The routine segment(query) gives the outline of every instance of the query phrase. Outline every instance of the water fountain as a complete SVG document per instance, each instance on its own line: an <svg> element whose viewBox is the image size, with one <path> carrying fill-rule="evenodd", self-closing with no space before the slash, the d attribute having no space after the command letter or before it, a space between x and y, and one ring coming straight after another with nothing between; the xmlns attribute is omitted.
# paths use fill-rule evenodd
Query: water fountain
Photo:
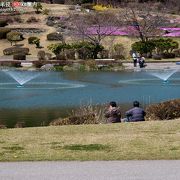
<svg viewBox="0 0 180 180"><path fill-rule="evenodd" d="M132 85L148 86L149 85L156 86L160 86L164 85L169 86L180 86L180 81L179 76L177 76L180 73L176 73L180 70L178 69L165 69L161 70L147 70L138 72L134 72L134 74L131 78L123 80L120 80L119 83L123 85L124 84L129 85L133 84ZM176 77L170 78L175 74L176 74ZM152 76L155 77L157 78L152 78ZM177 77L179 78L176 78Z"/></svg>
<svg viewBox="0 0 180 180"><path fill-rule="evenodd" d="M158 78L164 81L165 82L167 82L170 77L179 70L177 69L166 69L162 70L149 72L149 74Z"/></svg>
<svg viewBox="0 0 180 180"><path fill-rule="evenodd" d="M8 70L4 70L4 72L14 79L18 84L17 88L18 87L23 87L24 84L34 79L39 76L39 73L38 72L30 71L18 71Z"/></svg>
<svg viewBox="0 0 180 180"><path fill-rule="evenodd" d="M0 116L2 121L10 127L14 126L9 125L17 120L25 122L27 126L34 126L41 125L46 118L47 122L48 122L59 117L64 117L64 113L69 113L72 109L77 107L86 102L92 101L92 104L102 104L114 100L123 104L131 104L135 100L149 104L166 100L180 98L180 72L176 72L176 70L164 70L132 72L128 71L114 72L66 72L44 71L20 71L12 69L8 69L4 72L0 71ZM160 74L161 78L158 78L151 74ZM162 82L168 79L168 83L164 83ZM23 85L20 88L16 85Z"/></svg>
<svg viewBox="0 0 180 180"><path fill-rule="evenodd" d="M10 82L3 79L2 78L3 82L0 82L0 89L22 89L20 90L31 89L68 89L84 87L85 85L77 83L75 83L64 81L59 79L59 75L58 77L55 81L48 78L48 76L52 76L53 73L49 72L37 71L30 71L20 70L4 69L2 71L16 81L16 83ZM59 74L54 72L55 76L55 77ZM36 79L35 81L31 82L31 81L35 79ZM40 78L36 78L39 77L40 75Z"/></svg>

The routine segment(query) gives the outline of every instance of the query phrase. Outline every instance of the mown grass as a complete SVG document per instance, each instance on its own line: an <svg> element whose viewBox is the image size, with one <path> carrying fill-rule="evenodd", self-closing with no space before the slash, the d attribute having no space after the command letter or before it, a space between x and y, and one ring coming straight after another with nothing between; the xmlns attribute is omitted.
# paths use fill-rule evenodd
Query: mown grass
<svg viewBox="0 0 180 180"><path fill-rule="evenodd" d="M82 160L80 161L89 160L133 160L176 159L180 159L180 118L179 120L165 121L157 121L133 123L110 124L90 125L66 126L56 126L32 128L16 129L0 129L0 161L17 161L54 160Z"/></svg>

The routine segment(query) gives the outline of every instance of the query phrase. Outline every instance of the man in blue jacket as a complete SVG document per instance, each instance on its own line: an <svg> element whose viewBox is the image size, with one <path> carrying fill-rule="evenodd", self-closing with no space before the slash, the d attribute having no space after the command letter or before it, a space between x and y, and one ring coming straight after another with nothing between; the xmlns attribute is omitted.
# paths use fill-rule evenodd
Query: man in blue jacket
<svg viewBox="0 0 180 180"><path fill-rule="evenodd" d="M138 101L134 101L133 104L134 107L133 108L129 110L125 113L127 118L127 122L134 122L141 121L145 121L144 116L145 118L146 113L143 109L139 107L139 103Z"/></svg>

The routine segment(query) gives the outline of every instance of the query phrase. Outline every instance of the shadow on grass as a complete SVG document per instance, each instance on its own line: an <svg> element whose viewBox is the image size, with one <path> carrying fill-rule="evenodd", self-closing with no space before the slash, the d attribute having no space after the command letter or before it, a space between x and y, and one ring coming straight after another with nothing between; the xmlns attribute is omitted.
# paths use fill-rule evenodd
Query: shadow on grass
<svg viewBox="0 0 180 180"><path fill-rule="evenodd" d="M24 148L20 146L15 145L13 146L9 146L3 147L1 148L7 150L11 151L15 151L24 150Z"/></svg>
<svg viewBox="0 0 180 180"><path fill-rule="evenodd" d="M97 144L92 144L84 145L78 144L75 144L71 145L67 145L62 148L67 150L82 151L94 151L109 150L110 148L111 147L107 145Z"/></svg>

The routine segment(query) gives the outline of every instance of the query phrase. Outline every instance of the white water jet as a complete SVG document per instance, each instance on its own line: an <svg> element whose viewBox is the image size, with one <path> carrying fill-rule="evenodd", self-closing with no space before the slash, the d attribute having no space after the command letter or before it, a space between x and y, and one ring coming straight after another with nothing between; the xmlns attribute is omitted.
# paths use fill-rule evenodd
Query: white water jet
<svg viewBox="0 0 180 180"><path fill-rule="evenodd" d="M156 72L149 72L149 74L158 78L164 81L167 81L172 75L178 71L177 69L165 69L167 70L162 70L164 71L160 70Z"/></svg>
<svg viewBox="0 0 180 180"><path fill-rule="evenodd" d="M33 79L35 79L38 75L39 77L39 73L31 71L19 71L5 70L4 72L14 79L17 83L18 81L18 84L22 85L21 86L30 81Z"/></svg>

